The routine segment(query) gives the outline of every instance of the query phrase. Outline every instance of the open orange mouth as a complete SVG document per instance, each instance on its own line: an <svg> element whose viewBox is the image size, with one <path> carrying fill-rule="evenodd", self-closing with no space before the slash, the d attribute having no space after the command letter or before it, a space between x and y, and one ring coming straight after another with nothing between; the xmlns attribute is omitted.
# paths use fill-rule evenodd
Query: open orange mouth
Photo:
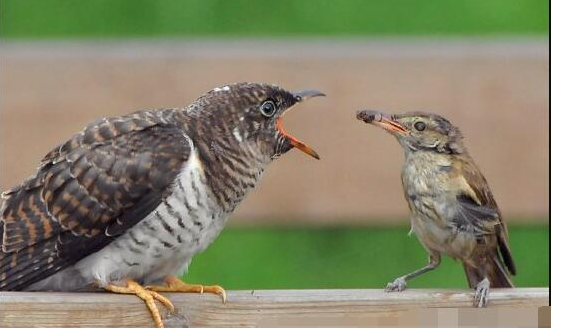
<svg viewBox="0 0 563 328"><path fill-rule="evenodd" d="M284 114L292 108L288 108L285 112L280 115L275 124L277 129L288 141L292 146L300 150L306 154L318 160L321 158L311 147L307 145L288 133L283 126L282 118ZM292 92L293 98L294 96L295 103L299 103L311 98L316 97L322 97L326 95L320 91L314 90L301 90L303 91Z"/></svg>
<svg viewBox="0 0 563 328"><path fill-rule="evenodd" d="M290 144L296 148L318 160L320 159L320 157L315 150L314 151L311 147L300 141L298 139L286 132L284 128L282 123L282 119L283 115L277 119L276 123L276 127L281 134L288 140Z"/></svg>

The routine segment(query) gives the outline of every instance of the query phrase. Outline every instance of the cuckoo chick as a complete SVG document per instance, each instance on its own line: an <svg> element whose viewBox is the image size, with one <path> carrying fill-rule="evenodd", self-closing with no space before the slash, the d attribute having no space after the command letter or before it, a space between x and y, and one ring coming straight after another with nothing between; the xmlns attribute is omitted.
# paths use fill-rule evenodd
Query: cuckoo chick
<svg viewBox="0 0 563 328"><path fill-rule="evenodd" d="M225 300L225 291L219 286L188 285L175 277L186 269L194 255L206 249L222 230L229 215L258 182L268 164L291 149L296 148L318 159L317 153L284 130L281 117L290 109L309 98L324 95L317 91L290 92L274 85L255 83L238 83L217 88L203 95L187 107L137 111L129 115L99 119L48 153L42 160L36 173L16 187L1 194L4 199L0 212L0 290L47 290L70 291L83 290L98 286L117 293L136 294L145 301L158 327L164 327L154 300L173 310L173 305L158 291L207 292L219 294Z"/></svg>

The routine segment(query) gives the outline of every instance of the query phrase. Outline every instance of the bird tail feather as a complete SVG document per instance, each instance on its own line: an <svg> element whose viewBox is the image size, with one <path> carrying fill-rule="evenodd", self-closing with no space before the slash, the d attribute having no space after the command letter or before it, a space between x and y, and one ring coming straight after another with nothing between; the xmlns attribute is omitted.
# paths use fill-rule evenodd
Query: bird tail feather
<svg viewBox="0 0 563 328"><path fill-rule="evenodd" d="M516 268L515 263L508 245L507 235L504 233L503 228L499 226L497 229L497 235L499 243L499 251L505 265L508 270L512 275L516 275Z"/></svg>
<svg viewBox="0 0 563 328"><path fill-rule="evenodd" d="M476 288L479 283L485 278L489 279L492 288L510 288L514 287L509 275L506 270L504 265L497 254L495 254L487 257L483 266L479 268L472 267L465 262L464 267L469 286L472 288Z"/></svg>
<svg viewBox="0 0 563 328"><path fill-rule="evenodd" d="M38 281L59 270L60 266L59 259L56 258L56 239L51 239L36 245L29 246L19 251L6 253L0 251L0 291L7 290L20 290L24 289L33 283Z"/></svg>

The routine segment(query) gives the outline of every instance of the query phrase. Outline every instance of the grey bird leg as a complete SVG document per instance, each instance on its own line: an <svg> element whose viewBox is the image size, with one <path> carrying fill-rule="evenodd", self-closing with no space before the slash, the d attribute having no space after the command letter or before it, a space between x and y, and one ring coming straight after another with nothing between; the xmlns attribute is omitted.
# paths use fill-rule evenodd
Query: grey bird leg
<svg viewBox="0 0 563 328"><path fill-rule="evenodd" d="M486 307L488 303L488 298L490 290L490 281L486 277L476 286L476 290L473 302L474 307Z"/></svg>
<svg viewBox="0 0 563 328"><path fill-rule="evenodd" d="M433 270L439 266L441 261L441 254L432 254L429 258L429 263L422 268L403 276L397 278L392 282L387 284L385 291L388 292L398 291L398 292L402 291L406 289L407 281L408 281L420 275Z"/></svg>

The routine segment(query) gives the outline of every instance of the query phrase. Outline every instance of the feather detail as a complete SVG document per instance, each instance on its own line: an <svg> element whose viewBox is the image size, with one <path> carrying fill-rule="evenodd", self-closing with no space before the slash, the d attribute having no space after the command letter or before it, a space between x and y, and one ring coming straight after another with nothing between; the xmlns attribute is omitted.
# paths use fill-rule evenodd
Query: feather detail
<svg viewBox="0 0 563 328"><path fill-rule="evenodd" d="M169 190L190 153L190 147L180 129L157 119L158 115L150 111L137 113L124 117L99 120L45 156L35 176L5 194L0 224L2 233L0 259L0 273L5 279L0 281L0 289L19 289L59 270L98 250L141 220L158 206ZM42 253L49 248L53 248L54 253Z"/></svg>

